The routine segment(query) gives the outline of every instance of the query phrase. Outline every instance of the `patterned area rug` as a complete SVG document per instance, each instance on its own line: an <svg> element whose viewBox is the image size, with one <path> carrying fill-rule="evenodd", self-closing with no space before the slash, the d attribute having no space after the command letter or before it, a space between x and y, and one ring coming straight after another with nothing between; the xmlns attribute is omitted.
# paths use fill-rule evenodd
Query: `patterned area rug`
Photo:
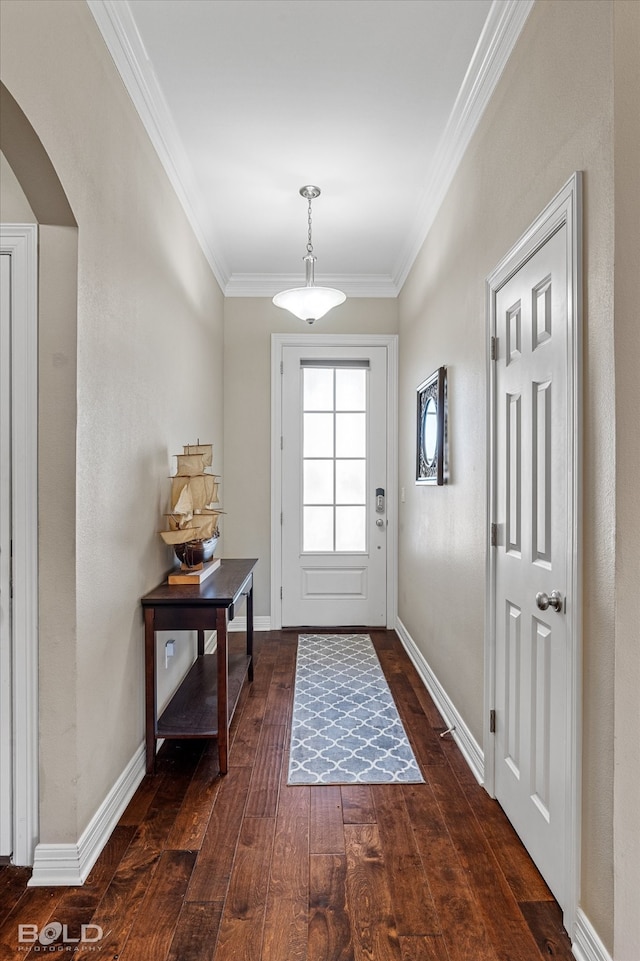
<svg viewBox="0 0 640 961"><path fill-rule="evenodd" d="M299 634L298 645L288 784L418 783L423 781L369 635L363 634L340 635Z"/></svg>

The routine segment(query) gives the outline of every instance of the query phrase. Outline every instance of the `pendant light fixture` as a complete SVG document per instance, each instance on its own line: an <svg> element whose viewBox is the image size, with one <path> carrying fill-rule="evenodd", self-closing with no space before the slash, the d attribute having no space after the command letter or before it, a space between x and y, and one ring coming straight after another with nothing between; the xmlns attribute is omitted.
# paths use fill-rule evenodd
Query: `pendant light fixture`
<svg viewBox="0 0 640 961"><path fill-rule="evenodd" d="M346 301L346 296L343 292L333 288L315 286L314 279L314 265L316 258L313 253L312 236L312 215L311 210L312 200L316 199L321 193L320 188L310 185L300 187L299 194L308 201L308 233L307 252L303 259L305 263L306 275L306 285L302 287L289 289L279 293L273 299L274 304L289 311L299 318L310 324L323 316L331 309Z"/></svg>

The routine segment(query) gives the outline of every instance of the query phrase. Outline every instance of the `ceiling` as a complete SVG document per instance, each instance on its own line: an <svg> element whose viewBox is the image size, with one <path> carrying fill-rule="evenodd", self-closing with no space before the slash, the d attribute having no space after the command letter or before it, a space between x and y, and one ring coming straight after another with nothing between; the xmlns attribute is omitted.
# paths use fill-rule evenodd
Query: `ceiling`
<svg viewBox="0 0 640 961"><path fill-rule="evenodd" d="M313 204L313 235L317 282L340 287L350 296L395 296L401 287L534 0L87 0L113 57L226 296L269 296L286 286L303 285L307 233L307 205L297 192L305 183L320 186L322 194Z"/></svg>

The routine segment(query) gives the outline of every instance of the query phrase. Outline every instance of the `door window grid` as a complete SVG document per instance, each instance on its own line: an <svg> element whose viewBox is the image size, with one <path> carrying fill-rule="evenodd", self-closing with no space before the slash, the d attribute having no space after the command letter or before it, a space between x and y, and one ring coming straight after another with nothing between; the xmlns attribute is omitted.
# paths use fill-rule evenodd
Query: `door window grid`
<svg viewBox="0 0 640 961"><path fill-rule="evenodd" d="M367 468L367 370L361 367L347 368L343 366L302 367L303 414L302 552L366 552Z"/></svg>

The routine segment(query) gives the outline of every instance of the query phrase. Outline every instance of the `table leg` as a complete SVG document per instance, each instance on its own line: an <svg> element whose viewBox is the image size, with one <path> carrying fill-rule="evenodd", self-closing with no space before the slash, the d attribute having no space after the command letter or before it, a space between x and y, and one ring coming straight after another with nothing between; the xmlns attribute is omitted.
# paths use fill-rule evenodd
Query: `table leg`
<svg viewBox="0 0 640 961"><path fill-rule="evenodd" d="M156 727L157 692L156 677L155 635L155 610L151 607L147 607L144 612L145 626L145 728L146 754L146 770L147 774L155 773L156 741L155 737Z"/></svg>
<svg viewBox="0 0 640 961"><path fill-rule="evenodd" d="M247 654L251 659L248 672L248 678L249 682L253 682L253 578L247 594L246 609L246 648Z"/></svg>
<svg viewBox="0 0 640 961"><path fill-rule="evenodd" d="M218 748L220 773L224 775L228 770L229 734L228 711L228 649L227 626L227 613L225 609L219 607L216 611L217 655L217 689L218 711Z"/></svg>

